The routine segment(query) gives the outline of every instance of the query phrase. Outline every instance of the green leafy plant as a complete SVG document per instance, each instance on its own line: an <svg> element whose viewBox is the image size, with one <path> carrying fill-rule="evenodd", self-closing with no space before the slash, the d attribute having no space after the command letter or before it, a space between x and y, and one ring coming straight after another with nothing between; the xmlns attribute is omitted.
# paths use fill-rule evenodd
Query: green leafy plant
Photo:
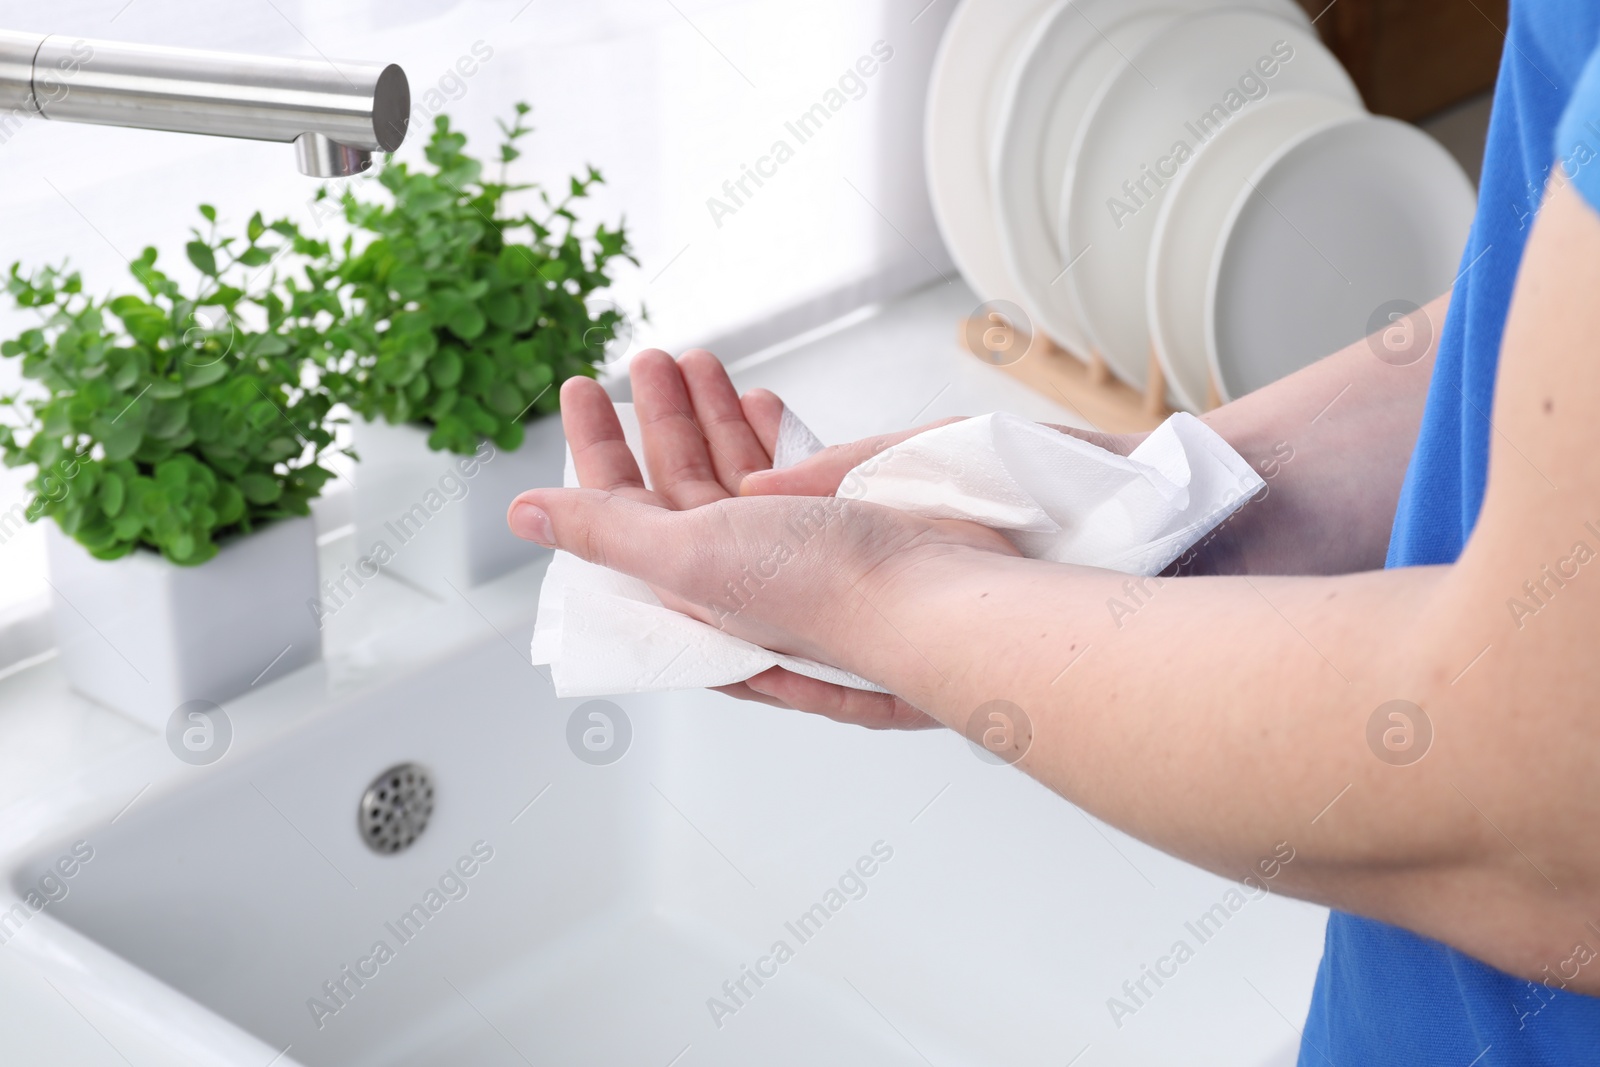
<svg viewBox="0 0 1600 1067"><path fill-rule="evenodd" d="M285 319L273 278L258 287L252 284L282 251L314 255L326 249L303 239L291 222L264 223L259 213L249 220L245 238L217 236L215 209L201 205L208 232L195 231L185 251L202 278L193 296L156 268L157 251L149 247L130 265L141 292L99 298L85 293L81 277L63 266L26 273L13 263L5 287L18 306L38 312L42 322L0 345L0 356L20 359L23 377L39 384L0 398L15 418L0 426L0 452L8 466L34 465L28 518L48 516L99 559L115 559L142 547L158 551L174 563L193 566L215 556L220 542L280 518L304 515L333 473L322 462L333 445L332 397L320 385L303 381L304 358L277 327L249 328L245 317Z"/></svg>
<svg viewBox="0 0 1600 1067"><path fill-rule="evenodd" d="M609 287L614 259L632 260L624 225L580 234L574 206L604 180L595 168L570 179L565 196L555 199L536 185L507 183L506 166L520 157L529 107L518 103L512 124L501 123L500 180L486 180L483 163L466 152L467 139L439 115L425 152L426 168L391 162L377 179L391 196L386 203L363 202L347 191L343 202L346 218L372 239L358 249L350 240L329 256L330 269L320 270L310 292L300 291L291 303L309 351L318 351L329 387L356 412L367 418L430 425L429 447L470 455L486 437L505 450L521 445L524 420L557 410L559 385L572 375L592 375L627 320L616 307L590 308L592 294ZM306 313L322 310L339 283L349 285L348 318L323 337ZM535 189L544 210L541 218L508 210L508 194Z"/></svg>

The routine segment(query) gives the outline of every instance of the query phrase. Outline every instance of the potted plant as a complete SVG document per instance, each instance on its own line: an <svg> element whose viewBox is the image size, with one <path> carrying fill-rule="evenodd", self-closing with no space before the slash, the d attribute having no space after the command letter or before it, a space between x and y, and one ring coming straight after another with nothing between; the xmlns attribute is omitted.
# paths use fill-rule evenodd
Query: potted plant
<svg viewBox="0 0 1600 1067"><path fill-rule="evenodd" d="M41 323L0 345L0 356L20 359L23 377L36 385L0 399L12 417L0 426L0 452L8 466L32 465L30 520L54 519L47 536L57 638L68 679L77 690L160 729L185 701L227 701L269 672L279 674L319 658L319 632L308 606L317 596L316 544L308 506L333 474L322 462L333 445L328 392L303 380L303 363L284 336L245 324L245 315L263 318L272 285L254 289L251 278L297 240L293 224L250 219L245 238L217 237L215 210L201 206L208 232L196 231L186 250L202 281L192 296L156 267L157 252L149 247L130 265L140 291L102 298L85 293L81 277L61 267L26 273L14 263L5 286L17 305L37 312Z"/></svg>
<svg viewBox="0 0 1600 1067"><path fill-rule="evenodd" d="M622 311L596 296L612 283L609 272L616 258L632 259L623 225L580 234L575 208L603 179L595 168L570 179L565 195L555 199L538 186L508 183L506 167L519 157L529 107L518 103L511 124L500 122L499 179L490 181L446 116L439 116L425 151L426 166L390 163L377 179L388 195L383 202L364 202L347 191L342 202L347 219L366 242L331 250L323 290L343 285L349 303L341 327L321 335L307 326L330 389L360 417L355 423L357 548L363 559L439 595L491 579L535 558L540 549L511 535L503 518L510 498L530 486L560 484L564 454L557 402L561 383L575 375L595 375L628 327ZM543 210L539 218L510 208L508 197L533 190Z"/></svg>

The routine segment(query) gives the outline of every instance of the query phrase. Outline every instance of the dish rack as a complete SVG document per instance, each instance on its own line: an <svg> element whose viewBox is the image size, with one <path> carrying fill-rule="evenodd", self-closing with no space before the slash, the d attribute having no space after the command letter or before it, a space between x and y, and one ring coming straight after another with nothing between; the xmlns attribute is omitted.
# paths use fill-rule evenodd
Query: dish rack
<svg viewBox="0 0 1600 1067"><path fill-rule="evenodd" d="M1140 431L1157 425L1175 410L1209 411L1351 341L1359 323L1371 333L1394 305L1416 307L1449 286L1475 206L1475 190L1460 165L1418 130L1368 113L1363 94L1406 119L1426 114L1492 84L1501 37L1490 13L1464 37L1414 63L1414 49L1392 47L1425 23L1441 34L1452 16L1444 0L1347 0L1329 18L1324 0L963 0L948 23L930 82L926 127L928 185L934 213L953 260L976 293L991 299L956 324L958 341L967 351L1108 432ZM1428 254L1397 258L1391 247L1401 215L1428 231L1427 243L1405 233L1406 252L1426 244ZM1101 267L1057 290L1056 283L1089 248L1103 247ZM1140 67L1147 61L1171 73L1177 96L1157 94ZM1113 190L1116 178L1138 172L1108 199L1110 222L1085 190ZM1090 9L1126 31L1121 45L1098 29ZM1342 300L1323 299L1328 268L1343 279ZM1123 223L1159 199L1162 205L1125 231ZM1350 195L1330 207L1318 184ZM1361 180L1336 173L1326 161L1340 161ZM1193 279L1210 277L1203 302ZM1182 141L1166 139L1182 123Z"/></svg>
<svg viewBox="0 0 1600 1067"><path fill-rule="evenodd" d="M958 321L958 340L963 349L990 366L996 367L1036 391L1068 407L1094 429L1112 433L1130 433L1153 429L1176 410L1168 403L1165 374L1153 351L1149 356L1147 387L1141 392L1117 378L1097 352L1081 357L1059 346L1042 331L1027 327L1025 315L992 305ZM1208 390L1207 411L1221 403L1213 381Z"/></svg>

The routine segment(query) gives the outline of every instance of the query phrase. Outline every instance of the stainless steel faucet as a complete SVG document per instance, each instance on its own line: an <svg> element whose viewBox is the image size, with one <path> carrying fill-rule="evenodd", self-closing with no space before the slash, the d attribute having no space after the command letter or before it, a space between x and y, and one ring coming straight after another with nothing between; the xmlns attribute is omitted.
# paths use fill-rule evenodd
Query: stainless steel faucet
<svg viewBox="0 0 1600 1067"><path fill-rule="evenodd" d="M0 31L0 129L27 117L294 143L300 171L315 177L344 177L368 169L373 152L397 150L406 135L410 109L409 83L401 67L391 64L281 58Z"/></svg>

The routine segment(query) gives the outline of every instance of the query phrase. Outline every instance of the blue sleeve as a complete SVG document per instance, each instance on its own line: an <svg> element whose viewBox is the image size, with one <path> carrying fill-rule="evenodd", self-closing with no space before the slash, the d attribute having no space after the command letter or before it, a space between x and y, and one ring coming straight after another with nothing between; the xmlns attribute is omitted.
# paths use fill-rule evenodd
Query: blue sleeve
<svg viewBox="0 0 1600 1067"><path fill-rule="evenodd" d="M1590 55L1558 125L1555 146L1556 156L1579 191L1595 210L1600 210L1600 47Z"/></svg>

